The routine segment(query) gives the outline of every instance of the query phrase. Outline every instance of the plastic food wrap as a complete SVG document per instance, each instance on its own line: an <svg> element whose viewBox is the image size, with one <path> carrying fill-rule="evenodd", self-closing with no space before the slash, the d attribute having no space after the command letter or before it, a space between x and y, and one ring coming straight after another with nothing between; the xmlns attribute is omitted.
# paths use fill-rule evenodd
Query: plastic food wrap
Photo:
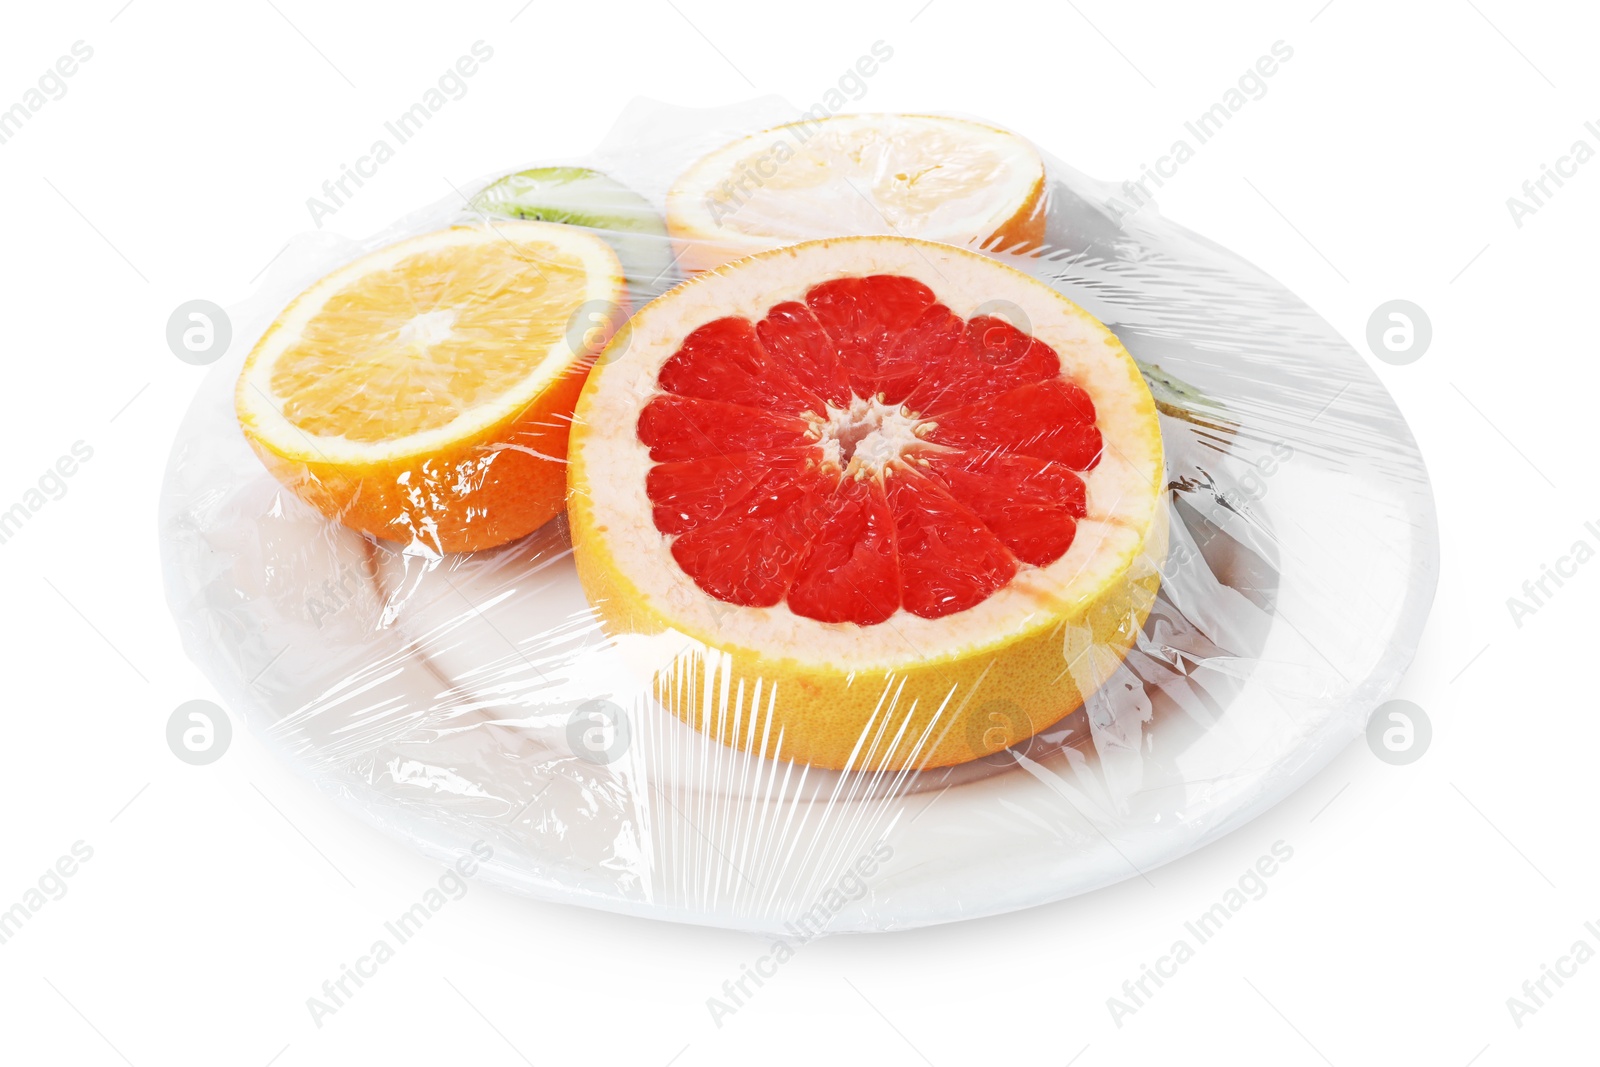
<svg viewBox="0 0 1600 1067"><path fill-rule="evenodd" d="M299 238L233 319L235 344L206 380L180 429L167 473L161 520L170 600L188 650L254 732L315 784L370 822L442 860L485 842L484 880L548 900L778 934L903 928L1026 907L1136 877L1237 827L1297 787L1361 732L1412 656L1438 572L1432 493L1413 438L1384 390L1332 327L1256 268L999 130L940 117L804 115L767 102L705 113L637 103L593 155L493 174L363 242Z"/></svg>

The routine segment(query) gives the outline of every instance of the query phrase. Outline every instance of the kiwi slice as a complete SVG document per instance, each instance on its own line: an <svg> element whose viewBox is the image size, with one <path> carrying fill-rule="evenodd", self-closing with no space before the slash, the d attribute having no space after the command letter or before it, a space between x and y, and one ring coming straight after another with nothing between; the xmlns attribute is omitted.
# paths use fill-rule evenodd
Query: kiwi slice
<svg viewBox="0 0 1600 1067"><path fill-rule="evenodd" d="M573 166L553 166L525 170L504 176L475 194L470 207L486 215L561 223L592 229L617 252L635 302L644 303L679 281L666 228L660 214L644 197L599 171Z"/></svg>
<svg viewBox="0 0 1600 1067"><path fill-rule="evenodd" d="M1148 364L1135 360L1149 387L1158 410L1169 416L1231 436L1238 431L1238 424L1230 417L1226 407L1197 388L1155 364Z"/></svg>

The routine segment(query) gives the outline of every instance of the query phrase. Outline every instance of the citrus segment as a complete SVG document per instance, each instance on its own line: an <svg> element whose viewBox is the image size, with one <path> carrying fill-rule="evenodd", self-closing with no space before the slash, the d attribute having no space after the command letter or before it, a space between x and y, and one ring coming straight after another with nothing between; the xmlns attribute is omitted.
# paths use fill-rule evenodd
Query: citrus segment
<svg viewBox="0 0 1600 1067"><path fill-rule="evenodd" d="M770 411L795 414L816 408L822 402L779 364L767 358L757 340L755 325L742 318L720 318L692 332L678 352L662 369L660 381L662 390L679 395L709 399Z"/></svg>
<svg viewBox="0 0 1600 1067"><path fill-rule="evenodd" d="M902 579L902 604L907 612L926 619L935 619L971 608L1008 583L1017 571L1017 561L977 516L957 502L941 485L910 470L897 470L884 478L890 509L894 516Z"/></svg>
<svg viewBox="0 0 1600 1067"><path fill-rule="evenodd" d="M839 406L847 403L851 394L851 383L838 356L834 341L809 308L803 303L792 301L773 306L757 326L757 334L762 350L771 362L789 372L800 386L827 403Z"/></svg>
<svg viewBox="0 0 1600 1067"><path fill-rule="evenodd" d="M808 432L808 424L798 416L782 416L720 401L669 395L655 400L638 416L639 439L649 446L651 458L658 460L699 458L718 441L729 452L791 447Z"/></svg>
<svg viewBox="0 0 1600 1067"><path fill-rule="evenodd" d="M569 505L580 577L609 628L618 633L676 632L690 638L686 650L657 665L658 693L675 713L734 744L750 745L716 714L717 692L765 693L773 721L763 751L832 767L863 759L875 766L935 766L971 759L1042 729L1076 707L1132 641L1155 592L1160 552L1161 447L1154 406L1132 360L1104 327L1054 291L979 254L896 238L859 237L815 242L769 252L690 281L635 317L628 353L599 367L586 386L574 425ZM1015 702L1013 734L964 730L964 707L977 698ZM888 716L900 741L863 757L858 743ZM981 312L999 298L1020 309L1032 332ZM1096 645L1115 654L1084 657Z"/></svg>
<svg viewBox="0 0 1600 1067"><path fill-rule="evenodd" d="M872 626L888 620L900 606L902 582L895 518L880 480L845 478L836 487L827 518L820 524L788 594L788 607L800 616L826 622Z"/></svg>
<svg viewBox="0 0 1600 1067"><path fill-rule="evenodd" d="M958 448L1000 451L1063 464L1073 470L1086 470L1100 456L1102 437L1094 424L1094 405L1080 387L1058 378L1015 387L983 401L940 414L927 435L929 442Z"/></svg>
<svg viewBox="0 0 1600 1067"><path fill-rule="evenodd" d="M1086 514L1086 498L1083 480L1066 466L1038 463L1027 457L982 452L929 453L923 460L930 473L958 501L980 519L1021 562L1043 567L1061 557L1071 546L1077 520Z"/></svg>
<svg viewBox="0 0 1600 1067"><path fill-rule="evenodd" d="M415 237L371 253L315 283L284 310L247 358L236 391L236 408L245 436L275 476L325 514L369 535L450 551L483 549L527 534L561 510L564 457L571 412L588 365L606 337L573 335L574 313L592 301L621 302L623 282L615 255L599 239L554 223L506 222L491 228L461 227Z"/></svg>

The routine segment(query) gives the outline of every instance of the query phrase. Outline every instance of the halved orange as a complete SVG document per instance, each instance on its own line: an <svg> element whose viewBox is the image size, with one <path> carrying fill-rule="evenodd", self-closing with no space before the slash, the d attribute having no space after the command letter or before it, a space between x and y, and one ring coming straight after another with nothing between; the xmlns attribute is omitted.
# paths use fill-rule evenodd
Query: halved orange
<svg viewBox="0 0 1600 1067"><path fill-rule="evenodd" d="M521 537L561 512L565 485L564 463L571 412L589 366L625 302L621 265L605 241L575 228L547 222L505 222L426 233L380 249L339 269L311 286L283 311L247 358L236 388L236 411L245 436L271 472L286 486L333 519L373 537L415 544L440 553L484 549Z"/></svg>
<svg viewBox="0 0 1600 1067"><path fill-rule="evenodd" d="M1116 669L1153 603L1165 546L1162 444L1154 401L1133 361L1112 332L1058 292L992 258L949 246L891 237L852 237L805 243L763 253L697 276L642 309L631 323L629 344L592 373L574 414L568 511L580 579L607 627L617 635L661 635L662 640L618 642L651 655L657 698L681 718L736 747L831 768L937 767L978 758L1014 744L1068 715Z"/></svg>
<svg viewBox="0 0 1600 1067"><path fill-rule="evenodd" d="M887 234L1018 253L1039 247L1044 233L1044 163L1029 142L1005 130L962 119L912 114L860 114L805 120L747 136L703 157L678 178L668 195L666 224L678 242L679 262L690 270L710 269L732 259L782 245L829 236Z"/></svg>

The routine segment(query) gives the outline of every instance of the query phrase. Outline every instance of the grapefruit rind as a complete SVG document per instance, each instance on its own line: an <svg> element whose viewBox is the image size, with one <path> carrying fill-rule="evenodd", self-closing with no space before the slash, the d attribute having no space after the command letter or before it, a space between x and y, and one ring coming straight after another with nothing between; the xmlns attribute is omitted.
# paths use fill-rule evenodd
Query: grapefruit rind
<svg viewBox="0 0 1600 1067"><path fill-rule="evenodd" d="M686 282L634 316L626 353L604 354L577 403L570 456L568 510L579 578L608 631L618 635L671 634L674 641L646 643L676 650L649 664L658 699L681 718L730 744L825 767L938 767L973 759L1012 745L1071 713L1120 663L1154 601L1166 535L1161 499L1163 461L1157 409L1132 359L1112 333L1076 304L1026 275L983 255L935 243L888 237L844 237L770 250ZM654 523L644 480L651 461L635 430L640 407L655 393L657 372L695 327L730 314L757 320L771 307L834 277L897 273L920 281L964 319L998 297L1014 303L1028 317L1034 336L1057 351L1064 374L1091 394L1105 448L1086 480L1087 513L1068 552L1047 567L1024 566L1012 581L975 606L945 618L925 619L900 609L880 626L820 622L777 607L745 607L712 599L683 572ZM719 706L728 699L753 700L758 694L765 723L754 733ZM971 724L997 707L1008 725L974 730Z"/></svg>

